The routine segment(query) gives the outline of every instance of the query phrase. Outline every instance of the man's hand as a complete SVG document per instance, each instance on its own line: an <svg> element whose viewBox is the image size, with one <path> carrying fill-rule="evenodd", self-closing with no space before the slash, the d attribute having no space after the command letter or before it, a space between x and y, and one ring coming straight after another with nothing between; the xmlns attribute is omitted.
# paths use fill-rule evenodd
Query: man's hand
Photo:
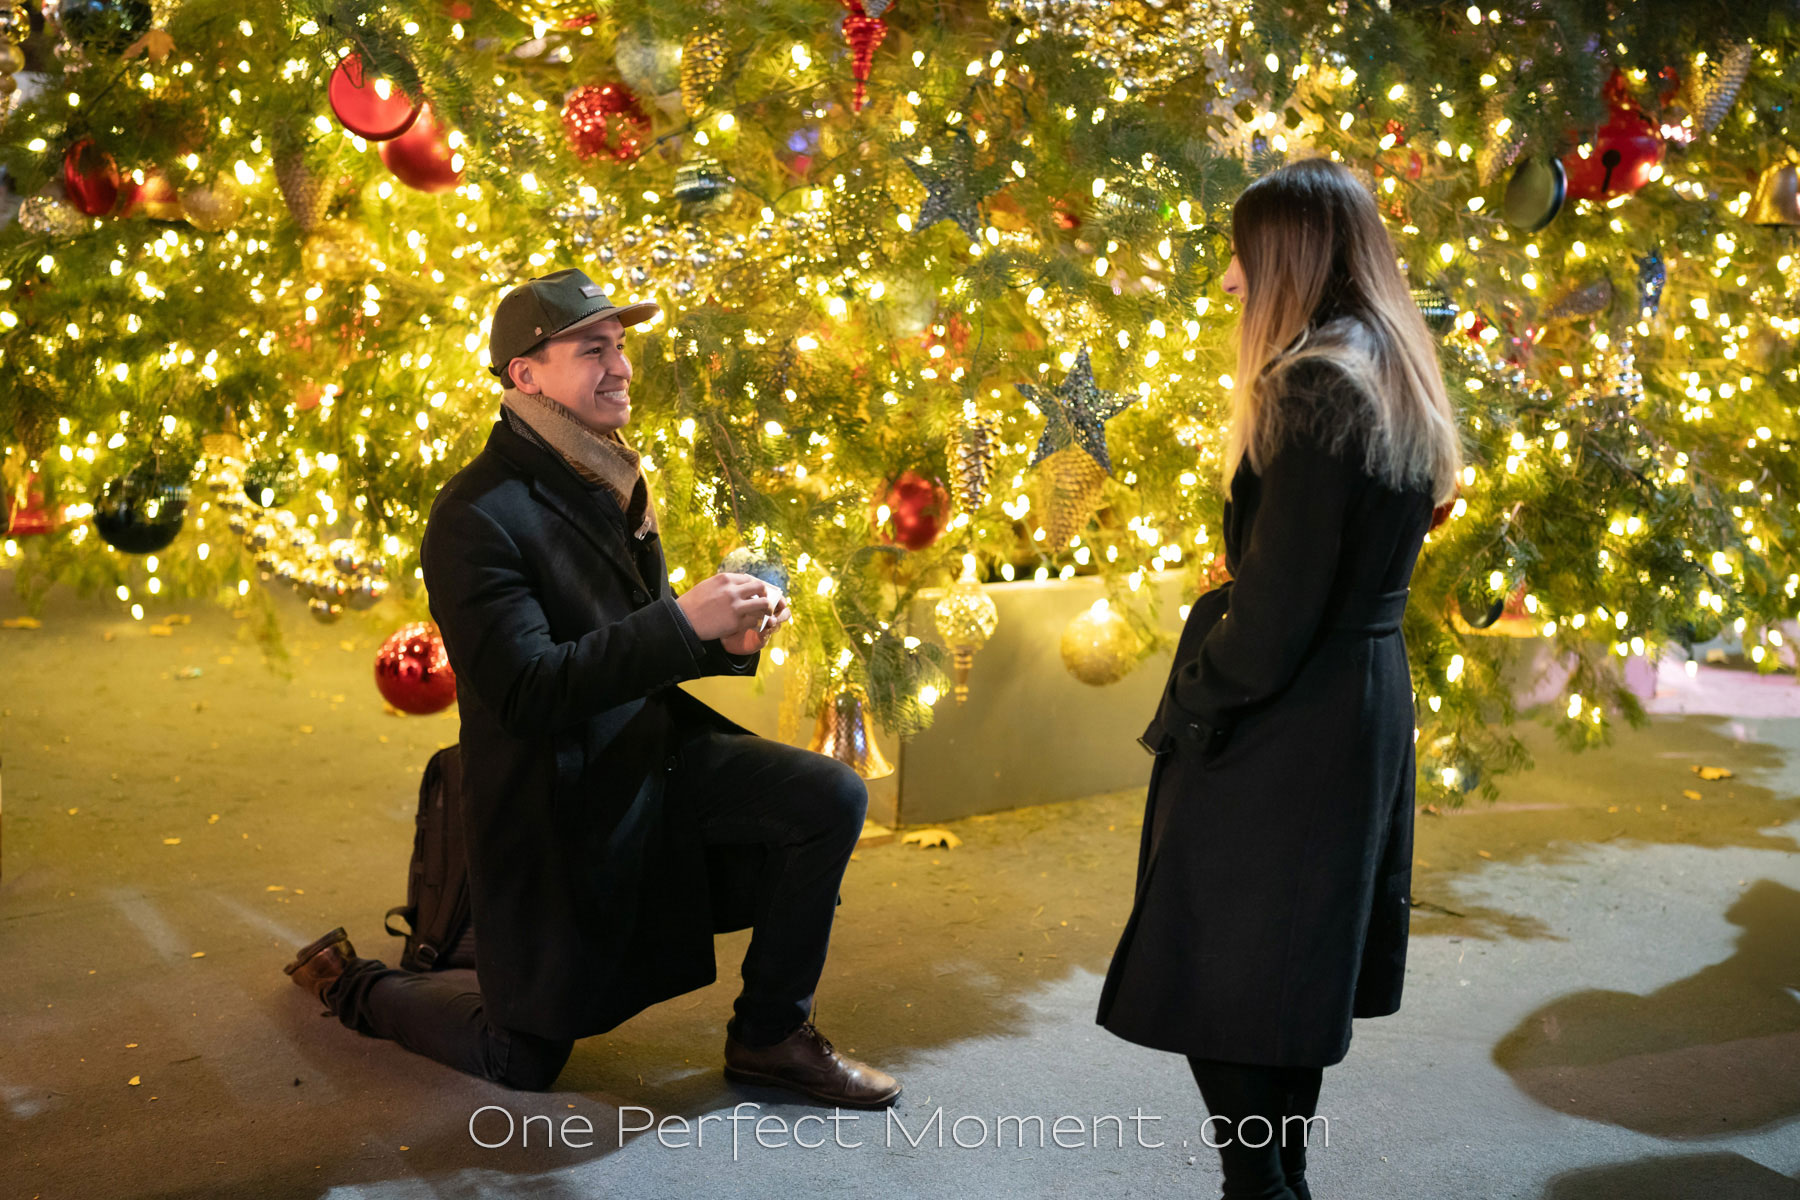
<svg viewBox="0 0 1800 1200"><path fill-rule="evenodd" d="M720 639L729 652L740 655L753 653L765 646L779 626L792 618L786 598L780 590L752 576L738 573L720 573L702 581L676 600L698 637L704 640Z"/></svg>
<svg viewBox="0 0 1800 1200"><path fill-rule="evenodd" d="M791 620L792 614L786 596L771 585L765 585L768 594L772 599L772 607L758 619L756 624L738 634L728 636L722 639L723 648L730 654L741 656L757 653L771 641L779 627Z"/></svg>

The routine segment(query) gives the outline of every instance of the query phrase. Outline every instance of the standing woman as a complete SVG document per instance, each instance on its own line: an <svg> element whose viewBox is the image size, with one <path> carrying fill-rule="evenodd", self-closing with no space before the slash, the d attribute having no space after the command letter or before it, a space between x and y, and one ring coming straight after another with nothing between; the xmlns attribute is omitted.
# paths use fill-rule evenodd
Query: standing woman
<svg viewBox="0 0 1800 1200"><path fill-rule="evenodd" d="M1186 1055L1211 1117L1205 1133L1220 1150L1227 1199L1306 1200L1304 1142L1325 1068L1346 1057L1353 1018L1393 1014L1400 1004L1408 930L1414 787L1414 704L1402 622L1412 571L1435 506L1452 495L1461 465L1460 437L1435 354L1371 195L1342 165L1315 158L1284 167L1246 188L1233 209L1234 255L1223 284L1244 303L1226 461L1225 550L1232 579L1193 604L1157 714L1141 740L1154 755L1133 908L1103 987L1097 1021L1124 1040Z"/></svg>

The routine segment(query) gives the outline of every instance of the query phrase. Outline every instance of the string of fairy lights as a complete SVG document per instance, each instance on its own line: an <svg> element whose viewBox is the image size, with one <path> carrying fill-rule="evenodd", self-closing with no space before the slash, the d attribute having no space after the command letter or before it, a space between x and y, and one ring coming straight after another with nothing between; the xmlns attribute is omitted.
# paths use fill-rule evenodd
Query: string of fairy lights
<svg viewBox="0 0 1800 1200"><path fill-rule="evenodd" d="M1227 338L1237 307L1222 294L1173 301L1178 246L1222 217L1180 198L1149 245L1076 234L1056 239L990 203L1005 187L1034 185L1045 128L1015 121L1006 98L1039 87L1031 52L1046 27L1028 22L951 67L937 49L879 62L893 196L877 221L864 220L865 187L835 168L803 179L775 198L739 195L727 165L756 124L745 106L711 106L686 123L687 171L672 184L649 159L620 164L604 199L592 176L480 153L454 128L447 134L456 184L424 203L367 162L379 147L319 112L310 130L369 196L381 237L320 227L297 264L285 243L281 150L256 122L267 80L245 57L213 62L178 53L123 73L118 84L147 98L211 72L223 87L208 117L232 161L181 160L186 185L270 217L215 229L151 227L48 212L36 256L22 265L53 290L61 279L61 240L104 238L126 335L229 273L237 294L283 321L246 320L224 345L173 338L127 362L101 318L48 322L12 276L0 277L0 334L32 323L0 365L29 382L75 361L107 387L143 390L171 371L215 385L258 361L305 375L244 403L242 455L231 487L298 422L341 420L353 429L338 452L297 453L290 488L263 522L215 489L197 502L194 537L176 550L204 563L228 536L254 561L283 529L293 546L257 565L282 579L339 558L366 600L378 578L414 577L425 511L389 489L373 511L346 461L441 477L491 415L498 390L484 363L491 309L518 271L579 262L628 301L655 300L664 313L645 328L677 342L709 302L766 295L770 276L790 282L782 312L737 334L743 348L862 363L876 411L912 412L955 396L994 419L993 505L951 516L944 532L1003 580L1065 578L1100 567L1127 597L1163 571L1205 567L1219 546L1205 515L1219 488L1221 404L1233 385ZM1446 334L1446 370L1463 397L1497 389L1537 407L1600 390L1644 359L1671 363L1680 422L1707 431L1752 397L1786 414L1743 439L1748 451L1789 437L1793 406L1764 395L1796 369L1769 378L1767 338L1799 335L1797 259L1737 230L1753 197L1681 162L1652 165L1643 191L1569 203L1564 223L1585 233L1520 233L1496 214L1505 171L1477 186L1477 169L1505 152L1511 124L1482 106L1513 65L1500 55L1474 95L1367 78L1329 52L1241 54L1255 30L1204 5L1205 34L1107 60L1107 29L1088 24L1093 56L1117 70L1115 85L1090 106L1066 105L1032 120L1093 127L1155 94L1172 62L1207 70L1217 152L1328 153L1363 173L1384 207L1408 272L1474 297L1502 284L1528 314L1548 311L1608 258L1594 237L1630 243L1651 209L1716 229L1705 255L1662 247L1667 279L1633 325L1592 331L1590 360L1555 362L1542 379L1504 354L1510 345L1560 337L1540 315L1511 330L1476 303L1457 311ZM1115 431L1186 459L1151 498L1131 494L1150 469L1127 458L1115 475L1115 524L1050 546L1029 457L1047 414L1010 384L1063 378L1085 344L1107 349L1106 387L1134 400ZM1721 450L1697 458L1646 426L1638 464L1658 492L1705 485L1732 495L1733 534L1751 553L1776 554L1791 518L1765 480L1720 478ZM1572 465L1577 423L1550 419L1466 468L1441 541L1456 539L1472 512L1496 520L1524 478ZM138 405L88 427L61 416L50 455L94 468L150 441L206 433L175 412ZM1140 299L1138 322L1068 287L1022 277L1003 304L979 298L965 275L986 256L1014 260L1081 255L1096 290ZM648 405L633 427L652 485L706 487L693 417L666 417ZM1608 603L1564 612L1527 586L1520 603L1541 638L1609 626L1619 657L1655 650L1643 615ZM795 439L781 420L750 431L785 458L791 481L824 496L862 487L827 432ZM285 88L316 81L354 47L300 23L273 74ZM792 96L828 95L841 69L814 45L794 42L762 49ZM501 121L549 129L558 113L530 73L508 74L503 56L496 76ZM1741 605L1742 553L1734 543L1699 556L1711 582L1693 598L1722 619ZM1149 153L1090 175L1081 203L1131 205L1133 186L1163 169ZM1616 574L1651 528L1645 513L1609 513L1597 570ZM388 347L407 387L350 390L355 341ZM134 617L165 592L166 554L115 589ZM951 318L982 329L1036 331L1042 350L1018 350L987 333L978 352L958 348ZM797 589L828 599L838 585L831 565L803 552L791 564ZM1404 123L1434 110L1449 127L1464 106L1484 111L1481 143ZM1730 616L1755 662L1780 656L1780 628ZM1430 211L1419 176L1463 179L1458 212ZM965 151L1003 165L999 183L977 195L956 156ZM304 360L341 314L337 363ZM70 543L86 545L91 503L64 510ZM1455 653L1434 667L1446 688L1462 679L1466 659ZM1602 709L1574 695L1569 718L1601 723ZM303 584L324 618L336 584ZM672 583L705 576L710 566L673 561ZM862 241L848 254L832 238L848 218ZM1021 571L1009 550L1022 535L1038 562ZM41 135L24 142L31 153L60 156L64 147ZM1756 126L1756 108L1739 106L1734 134ZM216 476L228 457L214 452L195 465ZM1509 591L1518 577L1494 570L1491 590ZM1265 101L1277 75L1287 95L1279 109ZM1692 116L1663 133L1694 141ZM73 89L55 102L77 111L86 100ZM605 30L598 22L562 34L585 39ZM25 105L10 120L49 121ZM8 560L26 552L18 537L6 538ZM249 571L223 585L246 595ZM1471 6L1471 26L1500 19ZM1759 70L1786 65L1765 49ZM411 22L408 37L440 36Z"/></svg>

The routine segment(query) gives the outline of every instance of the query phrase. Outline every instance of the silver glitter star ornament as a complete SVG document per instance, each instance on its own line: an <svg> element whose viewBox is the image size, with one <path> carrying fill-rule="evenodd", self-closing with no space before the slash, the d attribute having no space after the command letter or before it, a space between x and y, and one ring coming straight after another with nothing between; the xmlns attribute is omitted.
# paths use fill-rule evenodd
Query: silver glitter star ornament
<svg viewBox="0 0 1800 1200"><path fill-rule="evenodd" d="M903 160L927 193L914 225L915 232L922 232L944 219L952 220L972 242L981 238L981 223L978 197L971 195L968 185L968 164L966 160L955 158L936 167L930 167L908 158Z"/></svg>
<svg viewBox="0 0 1800 1200"><path fill-rule="evenodd" d="M1043 409L1046 415L1046 426L1030 462L1035 467L1056 451L1078 444L1109 475L1112 470L1105 440L1104 422L1134 403L1136 397L1100 390L1094 382L1088 348L1083 346L1070 370L1061 383L1049 391L1025 382L1014 385L1023 395Z"/></svg>

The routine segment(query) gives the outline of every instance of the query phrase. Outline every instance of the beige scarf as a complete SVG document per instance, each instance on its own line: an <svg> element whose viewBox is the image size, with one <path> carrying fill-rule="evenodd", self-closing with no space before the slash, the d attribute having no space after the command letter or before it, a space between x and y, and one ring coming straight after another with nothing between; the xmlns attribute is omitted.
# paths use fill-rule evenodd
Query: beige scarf
<svg viewBox="0 0 1800 1200"><path fill-rule="evenodd" d="M601 435L579 420L568 408L549 398L507 388L501 403L530 427L587 482L606 487L627 517L627 526L638 520L635 536L640 539L659 530L656 508L641 467L641 454L627 444L617 430ZM641 522L635 515L641 510Z"/></svg>

